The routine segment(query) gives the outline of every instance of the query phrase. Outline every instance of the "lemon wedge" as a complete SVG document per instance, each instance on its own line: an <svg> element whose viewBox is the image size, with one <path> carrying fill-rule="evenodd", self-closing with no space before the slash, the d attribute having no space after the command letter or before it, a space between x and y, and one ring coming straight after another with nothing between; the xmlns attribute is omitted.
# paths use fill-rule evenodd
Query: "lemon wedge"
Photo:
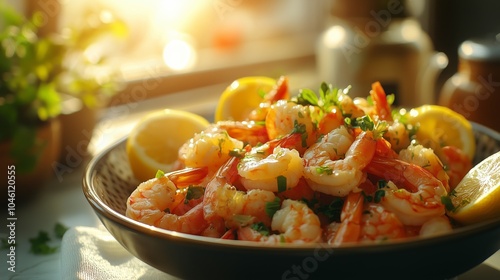
<svg viewBox="0 0 500 280"><path fill-rule="evenodd" d="M409 123L419 127L416 134L416 139L425 146L435 149L448 145L460 148L471 160L474 156L475 150L475 140L472 127L468 120L458 113L446 107L435 105L426 105L415 108L410 111Z"/></svg>
<svg viewBox="0 0 500 280"><path fill-rule="evenodd" d="M454 206L453 210L448 211L448 216L457 221L465 225L471 224L498 217L500 217L500 152L496 152L472 168L449 196Z"/></svg>
<svg viewBox="0 0 500 280"><path fill-rule="evenodd" d="M126 143L126 150L129 162L132 170L137 179L144 181L154 177L158 169L166 172L170 171L178 156L178 150L183 144L197 133L202 131L208 127L209 121L202 117L196 114L180 110L166 109L146 114L132 129Z"/></svg>
<svg viewBox="0 0 500 280"><path fill-rule="evenodd" d="M226 120L242 121L247 119L250 113L263 101L263 97L262 93L267 93L275 86L276 80L272 78L263 76L251 76L238 79L232 82L223 92L219 98L214 117L215 122Z"/></svg>

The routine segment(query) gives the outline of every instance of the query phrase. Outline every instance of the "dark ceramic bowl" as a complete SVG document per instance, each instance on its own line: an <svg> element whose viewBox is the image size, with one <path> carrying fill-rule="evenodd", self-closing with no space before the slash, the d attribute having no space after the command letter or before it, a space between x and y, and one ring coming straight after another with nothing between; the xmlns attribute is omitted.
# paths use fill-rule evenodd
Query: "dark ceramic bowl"
<svg viewBox="0 0 500 280"><path fill-rule="evenodd" d="M321 244L298 246L290 245L262 246L257 243L209 238L178 233L149 226L135 221L125 216L126 202L129 195L139 183L132 174L125 153L125 138L90 161L86 170L83 182L83 191L88 201L106 228L130 253L146 263L169 274L185 279L442 279L451 278L461 274L480 264L500 248L500 219L456 229L450 234L428 238L418 238L384 244L360 245L334 248ZM477 124L473 124L477 143L476 162L500 150L500 134Z"/></svg>

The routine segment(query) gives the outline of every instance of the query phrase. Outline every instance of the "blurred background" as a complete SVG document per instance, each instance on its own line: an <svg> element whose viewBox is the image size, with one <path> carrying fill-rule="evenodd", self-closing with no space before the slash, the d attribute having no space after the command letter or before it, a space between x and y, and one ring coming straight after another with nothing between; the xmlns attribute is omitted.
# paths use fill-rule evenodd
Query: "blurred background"
<svg viewBox="0 0 500 280"><path fill-rule="evenodd" d="M208 0L98 0L94 1L72 0L0 0L3 6L10 6L29 20L22 29L18 18L4 8L1 22L3 53L2 62L3 79L0 105L15 107L1 110L3 120L13 120L5 131L13 133L0 136L0 140L19 137L18 122L30 125L58 116L62 121L62 158L66 163L74 150L80 155L86 155L86 149L97 119L102 118L94 108L109 108L104 119L130 118L122 121L129 124L120 132L125 134L142 103L165 108L173 106L199 113L210 119L218 96L233 80L245 76L289 76L292 92L304 87L316 90L323 80L338 87L351 87L350 95L366 97L372 82L380 81L387 93L394 93L397 106L414 107L424 104L441 102L474 119L474 114L485 110L480 109L479 103L491 106L500 102L499 83L500 35L499 1L435 0ZM464 41L476 38L487 38L490 43L470 45L463 54L468 59L484 61L494 60L496 64L487 67L469 64L460 68L459 48ZM448 92L454 93L460 85L466 89L462 99L440 100L445 84ZM487 93L466 98L485 80ZM100 131L111 131L119 126L109 124ZM39 118L19 121L21 117L34 115ZM461 68L464 72L458 79L453 77ZM26 107L37 111L30 114ZM11 104L12 99L23 104ZM471 81L478 77L484 80Z"/></svg>
<svg viewBox="0 0 500 280"><path fill-rule="evenodd" d="M119 66L120 72L128 86L123 89L124 94L145 79L154 79L158 86L150 89L145 94L150 97L213 83L229 81L239 76L254 75L276 75L294 73L302 68L333 73L317 73L321 78L326 79L338 69L324 70L318 61L340 67L348 66L325 60L334 58L330 55L320 53L321 37L339 18L349 24L362 17L368 18L358 26L372 42L394 23L402 18L414 18L421 29L429 38L429 46L418 46L421 52L432 50L445 53L448 64L438 74L436 81L436 91L457 69L458 60L457 51L460 44L467 39L499 33L500 20L496 14L500 7L499 1L487 0L477 3L464 0L387 1L299 0L218 0L200 1L148 0L144 1L122 0L75 1L61 0L31 0L17 1L9 0L19 9L29 13L37 9L41 10L46 20L42 30L64 32L65 28L92 25L96 21L114 18L125 21L129 35L125 38L104 38L85 52L89 60L107 56L107 63ZM394 13L390 13L387 22L377 21L376 13L389 11L391 4L395 7ZM398 87L392 82L386 82L389 89L396 91ZM126 102L127 98L115 98L114 104ZM396 13L398 5L404 6L404 11ZM370 20L378 22L379 26L367 24ZM315 86L315 80L305 86ZM369 52L363 45L360 50ZM416 39L407 37L407 42ZM428 40L420 36L417 40ZM386 71L379 67L379 71Z"/></svg>

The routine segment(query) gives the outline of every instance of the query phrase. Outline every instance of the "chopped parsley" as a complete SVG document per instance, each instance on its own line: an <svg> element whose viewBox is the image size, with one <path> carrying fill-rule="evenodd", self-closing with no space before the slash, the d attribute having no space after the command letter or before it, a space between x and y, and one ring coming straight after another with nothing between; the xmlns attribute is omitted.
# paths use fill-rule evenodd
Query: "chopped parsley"
<svg viewBox="0 0 500 280"><path fill-rule="evenodd" d="M265 236L269 236L271 231L270 230L266 225L261 222L250 225L250 228L256 231Z"/></svg>
<svg viewBox="0 0 500 280"><path fill-rule="evenodd" d="M57 238L62 239L62 238L64 234L68 229L69 228L60 223L56 223L54 226L54 233Z"/></svg>
<svg viewBox="0 0 500 280"><path fill-rule="evenodd" d="M234 149L229 151L229 156L239 158L243 158L245 154L245 151L242 149Z"/></svg>
<svg viewBox="0 0 500 280"><path fill-rule="evenodd" d="M164 176L165 175L164 171L160 170L157 170L156 175L155 173L155 178L159 179L160 178Z"/></svg>
<svg viewBox="0 0 500 280"><path fill-rule="evenodd" d="M51 254L56 252L58 248L57 246L51 246L50 243L51 239L49 235L46 231L39 231L37 236L29 239L31 245L30 250L33 254L40 255L46 255ZM56 223L54 226L53 231L56 238L61 239L65 232L69 229L61 223Z"/></svg>
<svg viewBox="0 0 500 280"><path fill-rule="evenodd" d="M316 171L318 174L322 174L331 175L333 174L333 169L329 167L323 166L318 166L320 167L316 167Z"/></svg>
<svg viewBox="0 0 500 280"><path fill-rule="evenodd" d="M284 176L281 175L277 177L277 181L278 193L281 192L286 191L287 187L287 178Z"/></svg>
<svg viewBox="0 0 500 280"><path fill-rule="evenodd" d="M373 199L374 202L377 203L381 202L382 199L385 195L385 190L381 189L380 189L376 191L375 191Z"/></svg>
<svg viewBox="0 0 500 280"><path fill-rule="evenodd" d="M48 245L50 240L51 242L51 239L46 231L39 231L38 235L34 238L30 238L29 241L31 243L30 252L31 252L37 255L46 255L54 253L57 251L57 247Z"/></svg>
<svg viewBox="0 0 500 280"><path fill-rule="evenodd" d="M184 202L186 205L189 201L189 200L202 198L201 197L204 195L205 189L206 188L199 186L193 186L191 185L187 187L186 194Z"/></svg>
<svg viewBox="0 0 500 280"><path fill-rule="evenodd" d="M273 217L276 212L277 211L281 208L280 207L281 202L279 198L277 197L273 200L275 201L267 202L265 208L266 213L269 217Z"/></svg>
<svg viewBox="0 0 500 280"><path fill-rule="evenodd" d="M452 201L450 197L451 196L441 196L441 203L445 206L446 210L451 212L455 212L457 208L454 206Z"/></svg>
<svg viewBox="0 0 500 280"><path fill-rule="evenodd" d="M340 217L344 201L341 198L335 197L330 204L321 206L318 208L318 212L323 214L331 220L334 221L340 221Z"/></svg>

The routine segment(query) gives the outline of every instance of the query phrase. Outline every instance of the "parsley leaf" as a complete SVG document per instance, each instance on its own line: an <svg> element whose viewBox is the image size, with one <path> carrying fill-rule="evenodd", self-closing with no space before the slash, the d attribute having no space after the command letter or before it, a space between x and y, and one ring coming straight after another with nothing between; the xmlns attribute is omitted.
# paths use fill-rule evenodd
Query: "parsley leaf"
<svg viewBox="0 0 500 280"><path fill-rule="evenodd" d="M187 187L186 196L184 202L186 205L189 201L189 200L201 198L204 194L205 190L205 188L200 186L193 186L191 185Z"/></svg>
<svg viewBox="0 0 500 280"><path fill-rule="evenodd" d="M253 224L249 227L254 230L259 232L261 234L265 236L267 236L269 235L271 231L270 230L266 225L261 222Z"/></svg>
<svg viewBox="0 0 500 280"><path fill-rule="evenodd" d="M277 197L271 202L267 202L265 208L266 213L269 217L273 217L276 212L277 211L281 208L280 207L281 202L279 198Z"/></svg>
<svg viewBox="0 0 500 280"><path fill-rule="evenodd" d="M54 232L57 238L62 239L62 238L64 234L68 229L69 228L60 223L56 223L54 227Z"/></svg>
<svg viewBox="0 0 500 280"><path fill-rule="evenodd" d="M330 204L321 206L319 207L318 211L322 213L326 216L331 220L340 221L340 217L344 201L342 200L343 199L335 197Z"/></svg>
<svg viewBox="0 0 500 280"><path fill-rule="evenodd" d="M159 179L160 178L164 176L166 174L161 170L157 170L156 175L155 173L155 178Z"/></svg>
<svg viewBox="0 0 500 280"><path fill-rule="evenodd" d="M46 255L51 254L57 251L57 247L51 246L47 243L51 240L47 232L43 231L39 231L38 236L29 239L30 244L31 242L30 252L31 252L38 255Z"/></svg>
<svg viewBox="0 0 500 280"><path fill-rule="evenodd" d="M451 196L441 196L441 202L445 207L447 211L451 211L452 212L456 211L457 208L454 206L452 201L450 197Z"/></svg>
<svg viewBox="0 0 500 280"><path fill-rule="evenodd" d="M285 191L286 191L287 187L287 178L284 176L281 175L277 177L278 194L279 193Z"/></svg>

